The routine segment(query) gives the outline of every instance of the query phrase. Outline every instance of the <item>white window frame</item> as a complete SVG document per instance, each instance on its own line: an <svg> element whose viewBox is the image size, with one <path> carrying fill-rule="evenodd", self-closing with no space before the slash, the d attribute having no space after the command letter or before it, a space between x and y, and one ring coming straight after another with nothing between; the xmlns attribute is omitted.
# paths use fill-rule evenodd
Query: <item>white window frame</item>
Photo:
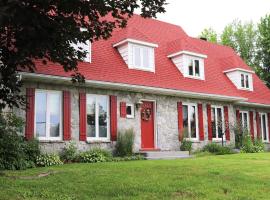
<svg viewBox="0 0 270 200"><path fill-rule="evenodd" d="M241 123L243 130L245 128L244 125L244 117L243 119L244 113L247 114L247 130L250 131L250 125L249 112L247 111L239 111L239 114L243 116L241 116L242 120Z"/></svg>
<svg viewBox="0 0 270 200"><path fill-rule="evenodd" d="M63 136L63 108L62 110L63 104L62 93L61 91L51 90L36 89L35 94L35 108L34 125L34 130L35 136L38 140L58 141L62 140ZM50 137L50 133L49 131L50 125L50 121L49 117L50 109L48 98L48 94L50 94L51 93L55 93L59 94L60 98L60 118L59 133L59 137ZM38 91L39 92L45 92L46 94L46 136L44 137L38 137L36 133L36 110L37 104L36 99Z"/></svg>
<svg viewBox="0 0 270 200"><path fill-rule="evenodd" d="M250 79L250 75L245 73L240 73L240 87L243 89L250 90L251 89L250 85L251 83ZM244 88L242 85L242 74L244 77ZM248 88L246 82L246 81L248 81Z"/></svg>
<svg viewBox="0 0 270 200"><path fill-rule="evenodd" d="M260 127L261 137L263 142L269 142L269 136L268 121L268 117L267 113L260 113L260 117L261 129ZM262 116L265 115L266 125L266 138L268 139L264 140L263 133L263 123Z"/></svg>
<svg viewBox="0 0 270 200"><path fill-rule="evenodd" d="M128 106L129 107L130 105L131 109L131 114L130 115L126 114L126 118L127 118L131 119L135 117L134 110L134 104L127 103L126 106L126 110Z"/></svg>
<svg viewBox="0 0 270 200"><path fill-rule="evenodd" d="M95 99L95 126L96 134L95 132L96 137L88 137L87 135L87 141L93 142L94 141L101 141L106 142L110 141L110 107L109 96L105 95L91 94L86 94L86 127L86 136L88 132L87 115L87 100L89 96L94 97ZM99 137L99 114L97 100L98 97L102 97L100 96L106 97L107 101L107 137Z"/></svg>
<svg viewBox="0 0 270 200"><path fill-rule="evenodd" d="M187 70L188 74L187 72L188 77L197 78L201 79L202 75L201 76L201 71L200 67L201 69L201 64L199 59L193 58L188 58L188 64L187 68L188 68ZM199 77L197 74L196 76L195 69L195 61L198 61L199 65ZM192 62L192 67L193 75L190 75L189 72L189 64L191 60Z"/></svg>
<svg viewBox="0 0 270 200"><path fill-rule="evenodd" d="M137 69L145 71L155 72L155 52L153 47L150 47L142 45L135 44L131 44L132 54L132 67L133 69ZM148 57L149 66L148 68L143 66L143 62L144 58L143 53L143 49L147 49L148 51ZM140 61L141 65L140 66L136 66L135 63L136 58L135 55L135 48L139 48L140 50Z"/></svg>
<svg viewBox="0 0 270 200"><path fill-rule="evenodd" d="M188 138L186 139L193 141L199 141L199 134L198 119L198 109L197 104L193 103L183 103L182 106L187 106L188 108ZM190 120L191 116L191 111L190 111L192 106L195 106L195 110L196 126L196 138L191 138L191 124Z"/></svg>
<svg viewBox="0 0 270 200"><path fill-rule="evenodd" d="M225 124L224 111L223 106L219 106L213 105L211 107L211 115L212 113L212 108L216 109L215 110L215 118L216 126L215 128L216 132L216 136L214 139L213 134L212 132L212 141L220 141L222 140L222 136L221 138L219 137L218 136L218 125L217 121L218 123L217 116L217 109L219 108L221 109L222 119L222 132L224 133L223 136L223 141L227 140L226 139L224 131L225 133ZM211 125L212 123L212 118L211 120Z"/></svg>

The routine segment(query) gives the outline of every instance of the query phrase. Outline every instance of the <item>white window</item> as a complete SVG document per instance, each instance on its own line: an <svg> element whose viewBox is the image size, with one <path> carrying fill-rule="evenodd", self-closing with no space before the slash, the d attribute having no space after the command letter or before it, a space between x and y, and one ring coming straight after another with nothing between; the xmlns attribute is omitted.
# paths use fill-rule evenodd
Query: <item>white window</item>
<svg viewBox="0 0 270 200"><path fill-rule="evenodd" d="M35 129L36 137L41 140L61 140L62 138L62 93L59 91L37 90L35 94Z"/></svg>
<svg viewBox="0 0 270 200"><path fill-rule="evenodd" d="M186 135L183 136L192 139L198 140L198 116L197 105L195 104L183 104L183 112L182 110L183 116L183 122L184 134L188 134Z"/></svg>
<svg viewBox="0 0 270 200"><path fill-rule="evenodd" d="M240 111L240 122L243 129L247 131L249 130L249 116L247 111Z"/></svg>
<svg viewBox="0 0 270 200"><path fill-rule="evenodd" d="M86 52L86 56L85 57L82 61L87 62L91 62L91 44L90 40L86 40L86 42L85 43L79 42L75 44L76 43L71 43L71 45L74 49L78 51L78 50ZM82 33L83 31L87 31L85 30L87 29L81 28Z"/></svg>
<svg viewBox="0 0 270 200"><path fill-rule="evenodd" d="M126 104L126 117L129 118L134 118L134 105L132 104Z"/></svg>
<svg viewBox="0 0 270 200"><path fill-rule="evenodd" d="M250 87L249 81L250 83L249 79L249 75L245 74L241 74L241 87L244 88L249 89Z"/></svg>
<svg viewBox="0 0 270 200"><path fill-rule="evenodd" d="M97 95L87 94L87 138L91 140L109 140L109 105L108 96L102 95Z"/></svg>
<svg viewBox="0 0 270 200"><path fill-rule="evenodd" d="M132 44L133 60L133 68L149 71L155 72L154 63L154 49L153 47L149 47L141 45L138 45Z"/></svg>
<svg viewBox="0 0 270 200"><path fill-rule="evenodd" d="M265 142L269 142L269 132L267 122L268 122L268 118L266 113L260 113L261 128L261 132L262 140Z"/></svg>
<svg viewBox="0 0 270 200"><path fill-rule="evenodd" d="M189 59L188 62L188 74L189 76L200 77L200 63L198 59Z"/></svg>
<svg viewBox="0 0 270 200"><path fill-rule="evenodd" d="M225 128L224 121L224 115L223 108L218 106L212 106L211 109L211 120L212 132L212 136L213 140L221 140L223 134L223 139L225 139L225 135L224 132Z"/></svg>

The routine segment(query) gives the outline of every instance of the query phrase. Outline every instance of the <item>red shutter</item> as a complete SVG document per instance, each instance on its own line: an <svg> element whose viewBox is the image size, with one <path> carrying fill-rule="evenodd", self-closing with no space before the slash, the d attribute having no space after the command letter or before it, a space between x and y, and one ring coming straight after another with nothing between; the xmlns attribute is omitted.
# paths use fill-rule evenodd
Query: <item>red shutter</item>
<svg viewBox="0 0 270 200"><path fill-rule="evenodd" d="M240 111L238 110L236 110L236 118L237 126L240 126L242 122L240 122Z"/></svg>
<svg viewBox="0 0 270 200"><path fill-rule="evenodd" d="M63 139L66 140L70 140L71 138L71 99L70 92L68 91L63 91Z"/></svg>
<svg viewBox="0 0 270 200"><path fill-rule="evenodd" d="M79 124L80 126L79 140L82 141L86 141L86 94L84 93L80 93L79 96L79 103L80 101L79 106L80 106L79 110L80 120Z"/></svg>
<svg viewBox="0 0 270 200"><path fill-rule="evenodd" d="M204 132L203 117L203 109L202 104L198 104L198 118L199 122L198 120L199 124L199 137L200 141L204 141Z"/></svg>
<svg viewBox="0 0 270 200"><path fill-rule="evenodd" d="M229 119L228 106L224 106L224 110L225 124L225 132L226 140L229 141L230 141L230 128Z"/></svg>
<svg viewBox="0 0 270 200"><path fill-rule="evenodd" d="M257 138L260 139L261 137L260 133L261 134L260 132L262 131L260 130L261 128L260 121L260 117L258 112L256 112L256 120L257 134Z"/></svg>
<svg viewBox="0 0 270 200"><path fill-rule="evenodd" d="M26 117L25 134L25 138L28 140L32 139L34 136L34 118L35 112L34 114L35 106L35 89L33 88L27 88L26 91Z"/></svg>
<svg viewBox="0 0 270 200"><path fill-rule="evenodd" d="M252 140L254 140L254 124L253 115L253 111L249 111L250 126L250 132Z"/></svg>
<svg viewBox="0 0 270 200"><path fill-rule="evenodd" d="M120 102L120 117L122 118L126 118L126 102Z"/></svg>
<svg viewBox="0 0 270 200"><path fill-rule="evenodd" d="M269 140L270 138L270 113L268 113L268 128Z"/></svg>
<svg viewBox="0 0 270 200"><path fill-rule="evenodd" d="M117 139L117 97L115 96L110 96L110 125L111 139L112 141L116 141Z"/></svg>
<svg viewBox="0 0 270 200"><path fill-rule="evenodd" d="M208 125L208 140L211 141L212 141L212 130L211 115L211 105L209 104L207 104L207 111Z"/></svg>
<svg viewBox="0 0 270 200"><path fill-rule="evenodd" d="M178 137L179 141L182 141L183 137L183 119L182 102L177 102L178 118Z"/></svg>

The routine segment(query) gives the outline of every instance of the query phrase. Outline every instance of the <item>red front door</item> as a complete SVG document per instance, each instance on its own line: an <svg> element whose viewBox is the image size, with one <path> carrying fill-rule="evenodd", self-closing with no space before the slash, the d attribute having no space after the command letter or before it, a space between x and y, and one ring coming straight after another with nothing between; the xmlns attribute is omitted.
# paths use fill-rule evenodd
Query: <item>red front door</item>
<svg viewBox="0 0 270 200"><path fill-rule="evenodd" d="M141 148L144 149L154 149L154 115L155 117L154 103L152 102L147 101L143 101L143 103L141 107Z"/></svg>

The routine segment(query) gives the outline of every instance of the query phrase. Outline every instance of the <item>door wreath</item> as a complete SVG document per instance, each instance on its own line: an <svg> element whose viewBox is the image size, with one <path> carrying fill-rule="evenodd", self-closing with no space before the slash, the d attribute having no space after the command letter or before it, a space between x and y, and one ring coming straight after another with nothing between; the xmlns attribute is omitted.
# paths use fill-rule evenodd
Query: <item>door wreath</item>
<svg viewBox="0 0 270 200"><path fill-rule="evenodd" d="M151 118L151 113L152 115L151 110L150 108L147 108L142 111L141 116L142 120L147 121L149 121Z"/></svg>

